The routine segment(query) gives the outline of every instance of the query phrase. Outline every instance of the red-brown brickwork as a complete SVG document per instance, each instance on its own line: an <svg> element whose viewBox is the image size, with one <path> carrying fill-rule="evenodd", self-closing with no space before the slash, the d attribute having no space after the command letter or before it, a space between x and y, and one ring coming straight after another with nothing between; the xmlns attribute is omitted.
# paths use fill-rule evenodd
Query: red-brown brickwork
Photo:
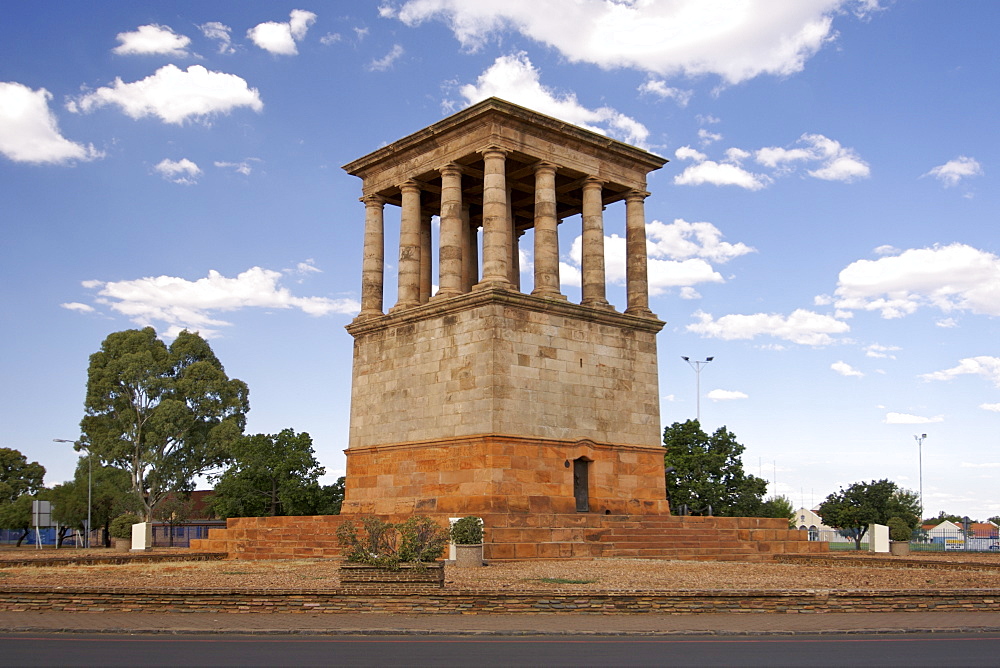
<svg viewBox="0 0 1000 668"><path fill-rule="evenodd" d="M590 513L484 513L484 557L488 560L559 559L617 557L757 561L772 560L776 555L823 554L829 549L826 542L808 542L806 532L787 529L787 520L767 518L733 518L636 515L605 515ZM209 538L191 542L191 550L201 552L224 552L235 559L272 559L340 556L335 530L345 516L316 516L311 517L237 518L228 520L228 529L210 529ZM436 514L444 525L448 516Z"/></svg>
<svg viewBox="0 0 1000 668"><path fill-rule="evenodd" d="M663 470L663 448L600 444L587 440L576 442L490 435L482 435L429 442L347 449L345 514L406 516L412 514L446 514L450 516L512 513L543 514L576 512L573 461L582 458L589 463L589 508L592 513L668 515Z"/></svg>

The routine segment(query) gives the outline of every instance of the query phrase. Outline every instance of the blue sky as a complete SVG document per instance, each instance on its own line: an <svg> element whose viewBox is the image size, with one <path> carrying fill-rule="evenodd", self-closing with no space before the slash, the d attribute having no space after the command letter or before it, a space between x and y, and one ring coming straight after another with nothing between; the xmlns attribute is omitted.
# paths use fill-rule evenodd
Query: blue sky
<svg viewBox="0 0 1000 668"><path fill-rule="evenodd" d="M150 324L167 337L185 326L207 335L228 372L251 386L248 432L308 431L330 479L344 471L352 343L344 328L358 310L363 216L359 182L339 167L492 94L645 148L671 160L650 178L647 212L653 309L667 324L659 338L663 425L695 417L697 376L681 358L716 358L701 371L701 418L707 430L726 425L746 447L745 468L772 481L770 490L809 506L854 481L890 478L913 491L919 487L917 434L928 434L922 448L925 515L944 510L983 519L1000 513L1000 327L1000 237L997 233L1000 95L999 4L987 0L961 2L748 0L716 3L627 0L387 0L349 3L161 2L5 3L0 11L0 186L3 202L0 289L5 320L0 446L17 448L47 468L49 485L71 477L76 455L52 438L77 438L89 357L111 331ZM624 309L621 262L624 206L606 211L610 301ZM578 301L578 219L561 225L564 291ZM398 212L387 210L387 285L393 285ZM530 288L530 242L522 249L523 284Z"/></svg>

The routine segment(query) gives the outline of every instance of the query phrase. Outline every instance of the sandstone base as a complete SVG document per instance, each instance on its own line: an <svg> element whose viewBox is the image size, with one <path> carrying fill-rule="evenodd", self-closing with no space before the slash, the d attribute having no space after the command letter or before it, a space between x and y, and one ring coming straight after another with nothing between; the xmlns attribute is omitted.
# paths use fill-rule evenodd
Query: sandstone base
<svg viewBox="0 0 1000 668"><path fill-rule="evenodd" d="M347 450L346 497L341 514L375 515L402 518L414 514L446 514L454 517L467 515L575 513L580 509L580 468L585 469L583 484L586 511L591 514L669 514L663 472L663 447L598 444L586 439L576 442L488 435Z"/></svg>

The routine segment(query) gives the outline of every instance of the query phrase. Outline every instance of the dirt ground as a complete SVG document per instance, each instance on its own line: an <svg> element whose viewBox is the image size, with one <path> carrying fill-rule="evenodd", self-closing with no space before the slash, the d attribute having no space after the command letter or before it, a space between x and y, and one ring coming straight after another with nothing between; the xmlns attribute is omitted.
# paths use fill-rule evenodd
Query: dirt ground
<svg viewBox="0 0 1000 668"><path fill-rule="evenodd" d="M446 567L446 587L458 589L497 590L644 591L709 590L885 590L983 588L1000 590L1000 570L956 570L729 562L700 562L642 559L601 559L589 560L516 562L469 569ZM227 589L329 589L339 587L338 560L235 561L138 563L102 565L3 566L3 560L114 554L106 550L17 550L0 548L0 585L104 588L109 587ZM923 561L974 561L1000 567L1000 555L984 554L919 555L911 559ZM179 550L159 549L155 552L183 553Z"/></svg>

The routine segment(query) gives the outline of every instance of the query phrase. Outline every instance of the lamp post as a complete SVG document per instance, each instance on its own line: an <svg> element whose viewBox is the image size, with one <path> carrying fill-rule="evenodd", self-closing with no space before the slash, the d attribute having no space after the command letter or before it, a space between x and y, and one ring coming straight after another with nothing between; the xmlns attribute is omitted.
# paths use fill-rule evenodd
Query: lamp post
<svg viewBox="0 0 1000 668"><path fill-rule="evenodd" d="M87 504L88 508L87 517L87 531L85 537L85 547L89 549L91 547L92 517L92 454L90 450L79 441L73 441L65 439L53 439L53 442L66 443L70 443L75 446L79 446L87 451L88 467L88 499Z"/></svg>
<svg viewBox="0 0 1000 668"><path fill-rule="evenodd" d="M918 444L918 459L919 491L921 522L923 522L924 509L922 487L922 441L927 438L927 433L913 436Z"/></svg>
<svg viewBox="0 0 1000 668"><path fill-rule="evenodd" d="M682 356L681 359L685 361L695 370L696 376L696 418L700 425L700 375L702 367L713 361L715 357L706 357L705 360L692 360L686 356Z"/></svg>

